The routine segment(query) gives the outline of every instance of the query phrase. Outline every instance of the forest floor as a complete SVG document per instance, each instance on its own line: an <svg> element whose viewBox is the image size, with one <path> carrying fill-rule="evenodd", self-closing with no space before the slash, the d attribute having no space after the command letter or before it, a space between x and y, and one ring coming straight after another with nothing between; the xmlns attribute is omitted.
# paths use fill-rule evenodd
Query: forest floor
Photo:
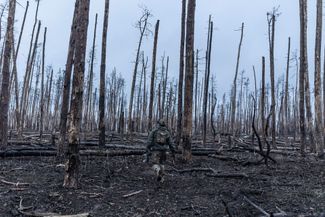
<svg viewBox="0 0 325 217"><path fill-rule="evenodd" d="M142 162L144 156L104 157L81 157L80 178L81 187L75 190L69 190L62 187L63 182L64 168L54 157L28 157L4 158L0 159L0 216L24 216L21 211L31 214L50 212L65 215L69 214L88 213L92 216L132 216L136 217L149 216L267 216L267 213L288 214L285 216L325 216L325 161L311 156L303 158L298 155L289 156L271 155L277 160L277 164L270 163L268 167L264 165L246 165L242 162L256 161L259 157L257 154L245 152L228 152L224 154L225 159L217 159L210 156L194 156L189 164L182 163L178 154L175 165L169 159L166 166L167 174L163 183L157 183L149 165Z"/></svg>

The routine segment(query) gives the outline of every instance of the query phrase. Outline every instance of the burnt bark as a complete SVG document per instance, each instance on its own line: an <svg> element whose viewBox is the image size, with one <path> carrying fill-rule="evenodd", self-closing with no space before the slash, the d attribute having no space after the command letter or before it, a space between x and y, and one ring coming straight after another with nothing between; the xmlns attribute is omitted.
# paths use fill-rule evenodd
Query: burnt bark
<svg viewBox="0 0 325 217"><path fill-rule="evenodd" d="M300 59L299 80L299 113L300 139L300 150L302 155L305 155L306 143L306 136L305 115L305 75L307 72L307 58L306 54L307 44L307 19L306 15L307 11L307 1L305 0L299 0L300 16Z"/></svg>
<svg viewBox="0 0 325 217"><path fill-rule="evenodd" d="M72 91L71 104L71 117L69 122L68 143L68 149L66 155L65 173L63 186L69 188L77 188L79 184L79 173L80 157L79 153L80 131L82 115L83 99L83 86L84 82L85 60L87 37L88 26L89 18L89 8L90 0L79 0L80 2L79 15L77 20L76 39L76 44L78 44L75 50L75 59Z"/></svg>
<svg viewBox="0 0 325 217"><path fill-rule="evenodd" d="M77 23L77 21L79 12L79 8L80 0L76 0L75 5L74 13L69 42L69 46L65 70L64 79L63 91L61 108L60 125L60 132L59 141L57 146L58 156L62 157L64 152L64 148L66 144L67 119L68 115L70 96L71 77L74 60L76 39Z"/></svg>
<svg viewBox="0 0 325 217"><path fill-rule="evenodd" d="M183 109L183 91L184 69L184 65L185 39L185 34L186 22L185 24L186 16L186 6L187 0L182 0L182 6L181 25L181 29L180 50L180 54L179 61L180 59L179 72L178 89L178 93L177 118L177 126L176 143L179 147L182 134L182 129Z"/></svg>
<svg viewBox="0 0 325 217"><path fill-rule="evenodd" d="M105 8L103 25L102 42L101 64L100 73L100 83L99 104L99 146L103 146L105 143L105 123L104 119L105 115L105 88L106 84L105 83L106 63L107 36L108 26L109 6L109 0L105 0Z"/></svg>
<svg viewBox="0 0 325 217"><path fill-rule="evenodd" d="M41 95L40 112L40 140L41 142L43 132L43 128L44 104L44 78L45 58L45 54L46 38L47 28L45 28L44 31L43 47L42 52L42 67L41 84Z"/></svg>
<svg viewBox="0 0 325 217"><path fill-rule="evenodd" d="M275 107L276 103L275 96L275 80L274 75L275 77L274 60L274 53L275 29L275 25L276 19L275 12L274 10L272 14L268 14L268 28L269 48L270 67L270 71L271 91L271 104L272 112L271 110L272 120L271 130L272 142L272 147L276 149L276 118Z"/></svg>
<svg viewBox="0 0 325 217"><path fill-rule="evenodd" d="M236 66L235 75L232 88L231 103L231 113L230 128L231 134L234 135L236 131L235 126L236 107L236 103L237 87L237 78L239 69L239 65L241 50L242 43L243 39L244 29L244 23L242 23L241 30L241 35L239 44L238 49Z"/></svg>
<svg viewBox="0 0 325 217"><path fill-rule="evenodd" d="M317 151L321 153L323 152L324 144L323 124L322 115L321 82L321 53L322 31L322 6L323 8L322 0L317 0L317 17L316 22L315 55L315 63L314 86L315 108L315 137L316 135L315 141L315 145L311 144L311 149L312 153Z"/></svg>
<svg viewBox="0 0 325 217"><path fill-rule="evenodd" d="M183 122L184 126L183 137L183 157L185 161L191 160L192 154L192 150L191 152L192 147L191 142L192 144L192 117L193 97L194 61L194 41L195 19L195 14L196 0L189 0L187 8L187 17L186 40L186 55L185 78L185 85L184 108L184 118Z"/></svg>
<svg viewBox="0 0 325 217"><path fill-rule="evenodd" d="M8 143L8 119L9 101L10 97L9 88L10 68L11 50L15 48L12 47L13 35L14 24L16 5L16 0L10 0L9 5L9 11L7 20L7 24L5 40L4 57L3 59L2 76L1 92L0 99L0 148L2 149L6 147Z"/></svg>
<svg viewBox="0 0 325 217"><path fill-rule="evenodd" d="M285 88L284 105L283 104L284 108L284 135L287 146L288 144L288 128L289 114L288 110L289 86L289 79L290 61L290 54L291 40L289 36L288 40L288 44L287 61L286 73Z"/></svg>
<svg viewBox="0 0 325 217"><path fill-rule="evenodd" d="M154 89L155 83L156 67L156 63L157 45L158 41L159 25L159 20L157 20L155 27L154 43L153 47L152 66L151 78L150 91L149 105L148 124L148 130L149 132L152 128L153 107L154 99Z"/></svg>
<svg viewBox="0 0 325 217"><path fill-rule="evenodd" d="M149 11L146 9L144 9L143 14L139 21L138 20L137 28L139 28L140 32L140 36L138 44L134 68L132 81L131 86L130 99L129 103L128 116L128 132L132 132L133 131L132 126L132 119L133 103L135 87L137 72L139 63L140 51L143 39L144 35L145 36L148 26L148 20L151 15Z"/></svg>
<svg viewBox="0 0 325 217"><path fill-rule="evenodd" d="M203 107L203 142L204 146L206 142L207 130L207 103L209 84L210 77L211 55L212 42L213 30L213 23L211 20L211 14L209 18L208 37L207 41L206 60L205 80L204 90Z"/></svg>

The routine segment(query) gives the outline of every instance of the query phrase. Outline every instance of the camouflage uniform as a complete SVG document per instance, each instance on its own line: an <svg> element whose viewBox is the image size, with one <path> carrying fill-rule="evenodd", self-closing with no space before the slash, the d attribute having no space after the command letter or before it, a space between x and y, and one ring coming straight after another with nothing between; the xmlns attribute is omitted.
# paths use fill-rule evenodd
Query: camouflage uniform
<svg viewBox="0 0 325 217"><path fill-rule="evenodd" d="M166 153L169 149L171 151L173 158L174 156L175 150L170 133L164 122L165 121L159 120L156 128L150 132L148 140L146 157L145 161L147 162L149 161L149 157L152 156L153 161L153 165L152 167L155 172L157 176L157 181L163 181L164 171L164 165L166 161Z"/></svg>

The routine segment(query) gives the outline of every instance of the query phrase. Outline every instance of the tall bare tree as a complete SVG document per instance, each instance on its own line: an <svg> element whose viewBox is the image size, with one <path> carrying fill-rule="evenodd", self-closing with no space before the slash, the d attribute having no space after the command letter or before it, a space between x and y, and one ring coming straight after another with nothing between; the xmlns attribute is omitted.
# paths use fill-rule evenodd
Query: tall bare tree
<svg viewBox="0 0 325 217"><path fill-rule="evenodd" d="M79 168L80 160L79 151L80 129L82 116L83 98L83 85L84 81L85 61L86 48L89 17L89 8L90 0L76 0L80 2L79 14L77 19L76 40L76 44L78 44L75 50L74 70L72 91L71 104L70 112L71 116L69 123L68 143L68 149L66 154L67 160L65 166L64 187L73 188L77 188L79 183L78 177L79 175Z"/></svg>
<svg viewBox="0 0 325 217"><path fill-rule="evenodd" d="M44 77L45 59L45 55L46 41L46 37L47 29L45 26L44 33L43 43L42 56L42 64L41 87L41 95L40 112L40 140L41 142L43 132L44 108Z"/></svg>
<svg viewBox="0 0 325 217"><path fill-rule="evenodd" d="M241 35L239 44L238 49L236 66L235 75L232 88L231 103L231 115L230 126L231 134L234 135L235 131L235 124L236 108L236 104L237 86L237 79L239 68L239 64L241 52L242 43L243 39L244 31L244 23L242 23L241 30Z"/></svg>
<svg viewBox="0 0 325 217"><path fill-rule="evenodd" d="M182 127L183 107L183 90L184 70L184 62L185 42L184 44L185 38L185 34L186 22L185 24L186 16L186 6L187 0L182 0L182 6L181 25L181 29L180 50L180 55L179 59L180 61L179 70L178 91L178 104L177 109L178 113L177 118L177 128L176 143L179 147L182 134Z"/></svg>
<svg viewBox="0 0 325 217"><path fill-rule="evenodd" d="M262 60L262 80L261 97L261 107L261 119L262 133L264 139L266 133L265 130L265 58L263 55Z"/></svg>
<svg viewBox="0 0 325 217"><path fill-rule="evenodd" d="M34 43L34 34L36 29L38 18L39 5L40 1L38 0L37 1L37 5L34 18L34 23L29 48L29 52L28 54L25 72L23 85L22 90L20 106L20 122L18 128L18 133L21 137L22 136L22 132L23 130L25 117L26 109L26 105L28 97L28 93L29 85L31 77L32 69L34 61L37 48L39 32L40 30L41 23L39 20L38 25L35 41Z"/></svg>
<svg viewBox="0 0 325 217"><path fill-rule="evenodd" d="M97 26L98 15L96 12L95 18L95 22L93 36L93 40L91 52L90 57L90 64L88 78L87 94L86 99L85 112L84 119L83 121L85 126L87 126L88 120L90 117L91 110L90 110L92 102L93 98L92 100L93 88L94 72L94 68L95 50L96 44Z"/></svg>
<svg viewBox="0 0 325 217"><path fill-rule="evenodd" d="M106 63L107 36L108 26L109 6L109 0L105 0L105 8L103 25L102 42L101 64L100 71L100 84L99 105L99 146L103 146L105 143L105 124L104 120L105 114L105 83Z"/></svg>
<svg viewBox="0 0 325 217"><path fill-rule="evenodd" d="M322 115L321 82L321 53L322 31L322 15L323 17L322 11L323 3L322 5L322 0L317 0L317 12L316 27L315 50L315 65L314 86L315 108L315 134L316 138L315 141L315 145L311 144L311 151L316 152L318 147L318 152L323 152L324 142L323 135L323 124Z"/></svg>
<svg viewBox="0 0 325 217"><path fill-rule="evenodd" d="M153 107L154 99L154 89L155 85L156 67L156 63L157 45L158 41L159 25L160 21L158 19L155 26L154 43L153 47L152 66L151 78L150 91L149 105L148 124L148 130L151 130L152 128Z"/></svg>
<svg viewBox="0 0 325 217"><path fill-rule="evenodd" d="M16 0L10 0L9 5L9 11L7 20L7 24L5 40L4 56L3 60L2 75L2 79L0 101L0 148L6 148L8 141L8 119L9 101L10 97L9 90L10 66L10 62L13 46L12 48L14 22L15 16L16 4Z"/></svg>
<svg viewBox="0 0 325 217"><path fill-rule="evenodd" d="M128 116L128 132L131 132L132 130L132 119L133 103L135 87L136 80L138 67L139 64L140 52L143 39L143 37L147 35L149 30L148 27L149 23L149 18L151 15L150 11L144 7L142 15L138 22L137 23L136 27L138 28L140 32L140 36L138 44L134 68L132 81L131 86L130 99L129 103Z"/></svg>
<svg viewBox="0 0 325 217"><path fill-rule="evenodd" d="M272 13L268 13L267 15L268 23L268 29L269 49L270 68L270 72L271 92L271 104L272 112L271 110L272 120L271 130L272 142L272 147L276 149L276 117L275 108L276 104L275 95L275 81L274 56L275 31L276 15L276 10L274 9Z"/></svg>
<svg viewBox="0 0 325 217"><path fill-rule="evenodd" d="M15 91L15 100L16 112L15 110L17 126L19 126L20 121L19 108L19 89L18 84L17 65L17 58L19 51L20 46L24 28L28 10L29 6L29 1L27 1L24 15L22 23L18 40L17 45L16 52L15 49L12 49L13 53L13 64L12 77L11 81L14 80L15 84L14 83ZM12 45L14 48L14 40L12 41L13 45ZM10 84L9 86L11 86Z"/></svg>
<svg viewBox="0 0 325 217"><path fill-rule="evenodd" d="M205 78L204 90L203 107L203 144L207 143L206 142L207 126L207 104L209 85L210 78L211 54L212 45L213 27L213 23L211 20L211 14L209 17L208 37L207 42L206 59Z"/></svg>
<svg viewBox="0 0 325 217"><path fill-rule="evenodd" d="M186 55L185 78L185 85L184 108L184 118L183 122L184 126L183 137L183 157L185 161L189 161L192 155L191 151L192 135L192 116L193 98L194 64L194 44L195 16L196 0L189 0L187 8L187 15L186 38Z"/></svg>
<svg viewBox="0 0 325 217"><path fill-rule="evenodd" d="M64 80L62 100L61 108L60 125L60 133L58 145L57 150L58 148L58 156L62 157L64 148L66 143L67 120L67 118L69 107L70 96L71 78L72 71L74 59L76 43L76 33L78 25L77 21L78 17L80 0L76 0L75 5L73 18L70 35L68 52L65 71Z"/></svg>
<svg viewBox="0 0 325 217"><path fill-rule="evenodd" d="M289 79L290 61L290 54L291 40L289 36L288 41L288 46L287 59L286 76L285 85L284 108L284 134L287 145L288 143L288 126L289 114L288 110L289 86Z"/></svg>
<svg viewBox="0 0 325 217"><path fill-rule="evenodd" d="M305 155L306 143L306 137L305 116L305 73L306 75L308 69L307 68L307 0L299 0L300 18L300 59L299 80L299 113L300 139L300 149L302 155Z"/></svg>
<svg viewBox="0 0 325 217"><path fill-rule="evenodd" d="M307 122L307 129L306 127L308 138L309 136L309 144L310 142L311 146L315 146L315 140L313 130L313 116L311 108L310 86L309 81L308 62L308 58L307 51L308 51L307 46L308 46L307 39L307 21L308 23L307 16L307 0L306 0L304 6L306 12L304 12L304 16L306 32L304 37L306 41L304 51L304 64L303 62L305 68L304 77L305 81L304 81L305 101L306 112ZM300 60L301 61L302 61L301 57Z"/></svg>

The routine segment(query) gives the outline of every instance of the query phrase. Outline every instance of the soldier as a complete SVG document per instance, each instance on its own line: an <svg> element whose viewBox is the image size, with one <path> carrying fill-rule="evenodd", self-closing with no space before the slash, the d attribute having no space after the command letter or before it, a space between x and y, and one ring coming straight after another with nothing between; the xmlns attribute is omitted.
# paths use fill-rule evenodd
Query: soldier
<svg viewBox="0 0 325 217"><path fill-rule="evenodd" d="M170 150L174 161L175 159L175 149L173 144L172 141L171 135L163 119L160 119L157 123L157 127L153 130L150 132L148 140L146 157L144 161L144 162L148 163L151 155L153 156L153 163L154 163L152 167L157 177L157 181L162 182L163 182L164 172L164 165L166 161L166 153L169 149Z"/></svg>

